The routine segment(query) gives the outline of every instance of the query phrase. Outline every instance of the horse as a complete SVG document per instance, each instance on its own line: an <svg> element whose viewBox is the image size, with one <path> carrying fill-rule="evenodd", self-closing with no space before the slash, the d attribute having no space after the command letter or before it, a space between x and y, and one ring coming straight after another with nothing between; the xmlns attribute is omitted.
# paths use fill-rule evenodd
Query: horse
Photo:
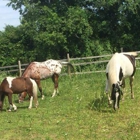
<svg viewBox="0 0 140 140"><path fill-rule="evenodd" d="M35 104L36 109L38 105L37 94L37 90L38 90L36 82L32 79L31 79L28 77L8 77L4 78L0 86L0 109L2 112L3 104L5 96L8 96L8 100L10 105L10 107L8 111L12 111L13 108L15 112L17 109L16 105L12 103L12 94L19 94L24 91L28 93L31 98L30 99L30 103L28 108L31 109L32 107L32 102L34 98Z"/></svg>
<svg viewBox="0 0 140 140"><path fill-rule="evenodd" d="M134 76L136 69L136 61L135 59L137 56L138 55L137 52L123 52L121 53L115 53L109 61L106 67L106 86L105 91L108 96L108 104L111 105L113 100L113 106L114 110L118 109L119 107L119 102L121 98L121 94L123 96L122 88L123 90L125 87L125 79L128 78L130 79L131 97L132 99L134 98L133 87L133 82ZM110 90L111 95L110 97L109 91Z"/></svg>
<svg viewBox="0 0 140 140"><path fill-rule="evenodd" d="M61 72L62 66L63 65L69 65L74 71L74 68L72 64L68 62L63 62L51 59L50 59L48 60L47 60L43 62L31 62L25 69L22 75L22 77L30 77L30 78L35 80L38 86L39 90L41 94L42 99L44 99L44 96L42 92L41 80L44 79L50 78L51 77L54 84L54 90L52 94L52 98L53 97L57 94L58 94L58 79ZM24 92L20 94L20 98L21 96L23 100L26 96L27 95L26 92ZM24 101L19 99L19 102Z"/></svg>

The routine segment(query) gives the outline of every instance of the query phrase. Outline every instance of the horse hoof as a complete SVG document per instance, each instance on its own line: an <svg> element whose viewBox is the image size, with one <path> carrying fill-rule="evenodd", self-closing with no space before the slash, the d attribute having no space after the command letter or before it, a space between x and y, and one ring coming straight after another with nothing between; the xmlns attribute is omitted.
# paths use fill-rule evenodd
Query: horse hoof
<svg viewBox="0 0 140 140"><path fill-rule="evenodd" d="M38 106L38 104L36 104L35 107L36 109Z"/></svg>
<svg viewBox="0 0 140 140"><path fill-rule="evenodd" d="M109 106L112 105L112 101L110 100L108 100L108 104Z"/></svg>
<svg viewBox="0 0 140 140"><path fill-rule="evenodd" d="M9 109L8 112L11 112L11 109Z"/></svg>
<svg viewBox="0 0 140 140"><path fill-rule="evenodd" d="M45 95L42 95L42 99L43 101L45 97L43 96Z"/></svg>
<svg viewBox="0 0 140 140"><path fill-rule="evenodd" d="M52 95L52 98L56 96L54 95Z"/></svg>
<svg viewBox="0 0 140 140"><path fill-rule="evenodd" d="M112 104L108 104L108 107L111 108L112 106Z"/></svg>
<svg viewBox="0 0 140 140"><path fill-rule="evenodd" d="M23 101L19 100L19 103L23 103Z"/></svg>

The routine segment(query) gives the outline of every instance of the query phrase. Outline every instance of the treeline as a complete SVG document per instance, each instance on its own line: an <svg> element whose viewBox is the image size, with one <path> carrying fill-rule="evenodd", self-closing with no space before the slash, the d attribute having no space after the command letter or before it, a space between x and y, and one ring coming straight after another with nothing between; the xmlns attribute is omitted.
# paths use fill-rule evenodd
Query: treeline
<svg viewBox="0 0 140 140"><path fill-rule="evenodd" d="M43 61L50 58L57 59L62 59L66 58L66 54L69 53L71 57L78 57L98 55L112 53L116 51L120 51L121 47L125 51L132 51L139 50L140 46L140 32L139 28L140 24L140 1L138 0L96 0L27 0L8 0L8 6L12 6L13 10L18 10L21 16L21 23L19 27L15 27L8 25L5 28L5 30L0 32L0 66L15 64L19 59L23 63L28 63L32 61Z"/></svg>

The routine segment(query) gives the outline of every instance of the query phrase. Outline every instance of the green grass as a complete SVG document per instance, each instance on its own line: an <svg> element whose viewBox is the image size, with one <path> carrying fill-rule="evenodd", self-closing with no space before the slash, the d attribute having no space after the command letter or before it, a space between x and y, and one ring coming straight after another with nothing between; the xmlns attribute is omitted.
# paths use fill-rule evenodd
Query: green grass
<svg viewBox="0 0 140 140"><path fill-rule="evenodd" d="M1 117L0 122L0 140L64 140L126 140L138 140L140 137L140 104L139 106L140 98L140 88L139 84L140 82L139 78L140 74L140 71L137 71L135 78L134 85L135 99L130 99L130 95L129 80L126 81L126 89L125 100L120 102L120 109L115 112L112 108L108 107L107 102L107 98L104 93L105 83L105 73L89 74L73 76L70 78L67 76L60 77L59 86L59 95L53 98L51 97L53 90L53 83L50 79L43 81L42 80L43 90L45 97L44 101L39 98L39 106L37 109L33 107L30 111L28 108L29 102L27 99L24 103L20 104L17 103L17 95L13 95L13 102L17 105L18 109L16 112L7 112L6 110L9 106L7 96L5 100L4 109L5 110L0 113ZM37 95L40 95L39 91Z"/></svg>

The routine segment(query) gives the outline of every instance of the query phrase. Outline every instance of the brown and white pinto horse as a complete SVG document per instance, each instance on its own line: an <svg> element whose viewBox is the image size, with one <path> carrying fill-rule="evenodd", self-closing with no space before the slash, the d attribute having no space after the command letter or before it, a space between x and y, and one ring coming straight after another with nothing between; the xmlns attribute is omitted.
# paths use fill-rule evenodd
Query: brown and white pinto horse
<svg viewBox="0 0 140 140"><path fill-rule="evenodd" d="M42 79L46 79L51 77L54 84L54 91L52 95L53 98L58 92L58 79L61 72L62 66L63 64L68 65L72 67L74 69L71 63L67 62L63 62L51 59L48 60L43 62L31 62L27 67L24 72L23 71L22 77L29 77L35 80L37 84L43 100L44 98L44 96L42 92L41 81ZM23 98L27 97L26 96L26 93L24 92L19 95ZM19 98L19 102L21 101Z"/></svg>
<svg viewBox="0 0 140 140"><path fill-rule="evenodd" d="M9 111L11 111L13 107L16 112L17 108L12 102L12 94L20 94L22 92L26 91L29 95L31 98L30 97L30 102L29 109L33 108L32 107L32 102L34 98L36 108L38 106L37 95L37 85L35 81L27 77L28 78L20 77L6 77L2 82L0 86L0 110L2 110L3 106L3 104L5 96L8 96L8 98L10 106Z"/></svg>
<svg viewBox="0 0 140 140"><path fill-rule="evenodd" d="M136 68L136 63L135 58L137 55L137 53L135 52L130 52L126 53L125 52L121 53L115 53L110 60L107 65L106 70L106 89L105 89L107 94L108 94L108 102L110 104L112 104L112 99L113 101L113 107L115 111L119 106L120 97L122 94L121 86L123 89L125 86L125 78L129 77L130 79L131 94L131 98L134 98L133 87L133 81ZM110 95L108 93L109 91L110 89L111 94L111 98Z"/></svg>

